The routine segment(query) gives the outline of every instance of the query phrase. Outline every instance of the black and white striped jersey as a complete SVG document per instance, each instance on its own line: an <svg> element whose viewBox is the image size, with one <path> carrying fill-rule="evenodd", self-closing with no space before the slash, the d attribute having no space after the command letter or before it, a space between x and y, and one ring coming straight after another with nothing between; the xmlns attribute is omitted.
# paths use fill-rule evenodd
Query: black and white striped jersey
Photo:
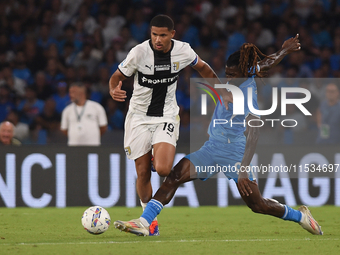
<svg viewBox="0 0 340 255"><path fill-rule="evenodd" d="M118 67L121 73L127 77L134 75L134 89L130 103L129 110L134 112L156 117L169 116L176 116L179 111L175 94L179 72L187 66L196 64L198 60L197 55L188 43L172 40L171 50L166 53L155 51L152 46L151 40L147 40L131 49L125 60L120 63Z"/></svg>

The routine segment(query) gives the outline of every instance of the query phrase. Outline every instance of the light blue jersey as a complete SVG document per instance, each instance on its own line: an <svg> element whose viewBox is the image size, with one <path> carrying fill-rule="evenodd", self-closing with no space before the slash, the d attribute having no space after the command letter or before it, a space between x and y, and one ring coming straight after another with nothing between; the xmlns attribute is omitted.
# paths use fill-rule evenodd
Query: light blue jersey
<svg viewBox="0 0 340 255"><path fill-rule="evenodd" d="M244 115L233 115L233 103L229 103L227 111L224 104L224 103L217 105L214 111L212 119L208 129L209 139L199 150L186 156L193 164L197 173L197 178L205 180L211 177L219 172L223 172L228 179L234 179L236 183L238 178L238 173L245 150L246 140L244 133L246 131L247 123L245 121L249 114L259 117L259 116L250 112L248 105L248 88L252 88L252 101L254 109L258 109L257 98L257 87L254 77L250 77L238 87L243 91L244 99ZM225 124L213 124L216 119L229 121ZM252 180L255 178L251 172L248 177Z"/></svg>
<svg viewBox="0 0 340 255"><path fill-rule="evenodd" d="M222 105L218 104L215 109L213 115L212 120L209 126L208 133L211 139L215 139L219 141L228 139L228 138L245 140L244 133L246 129L246 125L243 124L248 115L251 114L259 118L259 116L254 114L250 112L248 105L248 88L252 88L252 103L254 108L258 110L257 97L257 88L256 83L254 78L249 78L238 87L242 90L244 97L244 109L245 115L233 115L234 104L230 103L229 102L228 109L227 111L222 99ZM226 124L214 124L214 120L218 120L217 119L226 120L229 122Z"/></svg>

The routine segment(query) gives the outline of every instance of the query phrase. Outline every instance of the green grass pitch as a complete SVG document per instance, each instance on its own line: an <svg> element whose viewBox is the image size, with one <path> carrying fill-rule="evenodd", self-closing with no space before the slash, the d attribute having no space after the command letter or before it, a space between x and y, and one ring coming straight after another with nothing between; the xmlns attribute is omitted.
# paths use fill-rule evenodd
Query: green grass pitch
<svg viewBox="0 0 340 255"><path fill-rule="evenodd" d="M340 207L328 206L310 208L313 215L320 224L324 232L324 236L314 236L304 230L296 223L288 222L268 216L254 214L246 206L232 206L227 208L209 207L194 208L182 207L165 208L158 218L160 225L161 236L155 237L139 237L119 231L111 225L106 233L99 235L91 235L82 228L81 217L85 207L77 207L61 209L55 208L34 209L30 208L0 208L0 254L114 254L238 254L340 254ZM113 207L107 209L110 214L112 222L117 219L126 220L139 217L142 208Z"/></svg>

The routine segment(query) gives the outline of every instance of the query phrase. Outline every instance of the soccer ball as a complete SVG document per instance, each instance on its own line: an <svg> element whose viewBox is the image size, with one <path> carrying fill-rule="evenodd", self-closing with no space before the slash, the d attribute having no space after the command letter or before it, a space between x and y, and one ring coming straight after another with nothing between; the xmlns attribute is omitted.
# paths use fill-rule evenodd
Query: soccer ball
<svg viewBox="0 0 340 255"><path fill-rule="evenodd" d="M85 210L82 217L81 221L83 226L89 233L94 234L101 234L105 232L109 228L110 222L111 222L109 213L103 208L99 206L92 206Z"/></svg>

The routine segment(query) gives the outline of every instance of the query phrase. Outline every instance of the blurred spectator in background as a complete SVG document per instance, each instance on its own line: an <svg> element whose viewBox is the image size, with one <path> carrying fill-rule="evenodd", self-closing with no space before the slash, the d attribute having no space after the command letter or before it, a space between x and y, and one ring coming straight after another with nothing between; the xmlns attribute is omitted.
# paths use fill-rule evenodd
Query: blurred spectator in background
<svg viewBox="0 0 340 255"><path fill-rule="evenodd" d="M82 66L86 66L87 68L87 73L88 75L92 75L100 62L101 58L102 57L97 55L93 50L92 44L90 43L85 43L83 46L83 50L77 54L73 63L73 66L78 67Z"/></svg>
<svg viewBox="0 0 340 255"><path fill-rule="evenodd" d="M100 27L97 27L93 34L93 42L91 39L91 41L93 44L93 49L98 53L96 54L101 54L101 58L103 53L104 47L104 42L101 29Z"/></svg>
<svg viewBox="0 0 340 255"><path fill-rule="evenodd" d="M316 0L295 0L293 1L294 7L294 11L303 19L305 19L311 14L313 5L316 3Z"/></svg>
<svg viewBox="0 0 340 255"><path fill-rule="evenodd" d="M32 86L28 86L27 88L26 86L25 96L18 106L17 110L20 112L20 117L21 115L20 121L29 125L31 129L34 119L42 112L44 105L44 101L37 99L36 90L36 88Z"/></svg>
<svg viewBox="0 0 340 255"><path fill-rule="evenodd" d="M239 49L242 45L242 44L246 42L244 35L239 31L236 30L236 20L234 19L228 19L227 22L227 28L226 28L228 35L228 43L227 41L228 48L225 57L225 59L229 59L228 58L231 54Z"/></svg>
<svg viewBox="0 0 340 255"><path fill-rule="evenodd" d="M40 35L38 38L37 45L42 48L45 49L46 49L52 44L57 44L57 40L50 36L50 29L49 25L45 24L43 24L40 29Z"/></svg>
<svg viewBox="0 0 340 255"><path fill-rule="evenodd" d="M84 24L82 20L77 20L74 26L75 28L75 32L74 36L75 40L80 41L82 43L84 42L87 35L84 28Z"/></svg>
<svg viewBox="0 0 340 255"><path fill-rule="evenodd" d="M52 95L52 97L55 102L56 106L55 106L57 113L61 114L65 107L71 102L68 92L68 87L66 82L62 81L60 81L57 86L57 91L56 93Z"/></svg>
<svg viewBox="0 0 340 255"><path fill-rule="evenodd" d="M116 58L116 55L114 50L112 47L108 49L104 56L104 61L101 63L100 68L103 66L106 66L109 70L110 76L117 70L119 63Z"/></svg>
<svg viewBox="0 0 340 255"><path fill-rule="evenodd" d="M182 116L180 120L180 130L181 132L185 132L188 136L190 133L190 111L188 110L183 110L182 112Z"/></svg>
<svg viewBox="0 0 340 255"><path fill-rule="evenodd" d="M317 122L319 129L319 135L317 139L317 143L322 144L334 144L340 142L340 110L339 87L335 83L331 83L326 86L326 100L322 101L320 105L319 111L317 113Z"/></svg>
<svg viewBox="0 0 340 255"><path fill-rule="evenodd" d="M252 21L256 19L261 16L262 12L262 8L261 4L257 2L254 0L246 0L246 11L248 20Z"/></svg>
<svg viewBox="0 0 340 255"><path fill-rule="evenodd" d="M119 109L119 104L118 102L113 100L111 97L107 97L106 104L106 111L108 119L108 125L111 130L121 129L122 131L124 128L124 124L125 116L122 110Z"/></svg>
<svg viewBox="0 0 340 255"><path fill-rule="evenodd" d="M60 63L61 56L59 56L58 51L58 49L57 44L52 44L44 51L44 55L46 59L52 59L52 58L57 60L58 62L59 65Z"/></svg>
<svg viewBox="0 0 340 255"><path fill-rule="evenodd" d="M272 0L271 3L271 10L273 15L276 16L281 16L285 11L288 7L288 2L284 0Z"/></svg>
<svg viewBox="0 0 340 255"><path fill-rule="evenodd" d="M71 66L67 66L69 67L66 67L65 72L65 79L67 84L72 84L72 83L77 81L78 80L77 77L77 72L75 68L76 67Z"/></svg>
<svg viewBox="0 0 340 255"><path fill-rule="evenodd" d="M79 81L83 81L87 78L85 77L88 77L87 67L84 65L79 66L76 70L76 80Z"/></svg>
<svg viewBox="0 0 340 255"><path fill-rule="evenodd" d="M50 86L55 90L57 86L58 82L65 79L65 77L63 73L65 69L63 67L58 60L59 59L54 58L50 58L47 62L47 66L45 72L46 76L46 80L49 86Z"/></svg>
<svg viewBox="0 0 340 255"><path fill-rule="evenodd" d="M267 28L263 28L262 24L260 22L256 21L256 22L251 23L251 27L250 30L254 33L256 37L255 41L255 45L262 50L271 45L274 43L274 36L272 32L268 29Z"/></svg>
<svg viewBox="0 0 340 255"><path fill-rule="evenodd" d="M335 77L340 78L340 35L336 36L335 37L333 43L334 53L331 53L330 59L331 68Z"/></svg>
<svg viewBox="0 0 340 255"><path fill-rule="evenodd" d="M75 27L71 25L67 25L64 29L64 33L62 38L58 43L58 50L60 55L64 54L65 46L66 44L71 45L72 45L75 52L76 53L78 53L82 48L82 46L83 42L77 38L75 36Z"/></svg>
<svg viewBox="0 0 340 255"><path fill-rule="evenodd" d="M289 120L284 123L287 126L292 126L297 125L294 127L283 127L282 125L278 125L277 127L282 136L282 142L285 144L294 144L294 140L296 139L296 134L300 134L306 130L307 126L307 121L305 115L293 104L287 104L286 107L286 115L280 117L280 123L284 120ZM296 120L294 121L288 121L290 120Z"/></svg>
<svg viewBox="0 0 340 255"><path fill-rule="evenodd" d="M69 93L72 103L66 107L62 113L61 130L64 134L68 136L68 146L77 146L81 145L90 146L99 146L101 143L101 136L106 132L107 128L107 119L104 108L99 104L90 100L86 100L86 90L85 86L80 83L74 83L70 85Z"/></svg>
<svg viewBox="0 0 340 255"><path fill-rule="evenodd" d="M105 50L109 48L113 39L119 35L119 33L116 34L117 30L108 25L108 18L106 13L104 12L100 12L98 18L99 27L101 30L101 32L104 44L104 48Z"/></svg>
<svg viewBox="0 0 340 255"><path fill-rule="evenodd" d="M109 92L108 81L110 79L111 75L108 68L104 65L101 65L97 73L98 73L97 83L93 84L92 88L93 88L94 91L97 91L101 93L103 98L107 96Z"/></svg>
<svg viewBox="0 0 340 255"><path fill-rule="evenodd" d="M14 137L18 139L23 142L27 141L29 138L29 128L28 124L24 123L19 121L19 116L18 112L14 111L11 111L7 116L6 120L10 122L14 125Z"/></svg>
<svg viewBox="0 0 340 255"><path fill-rule="evenodd" d="M328 79L315 78L311 81L313 82L309 82L309 85L307 89L310 91L313 96L317 98L319 102L323 101L326 97L326 90L325 81L326 83Z"/></svg>
<svg viewBox="0 0 340 255"><path fill-rule="evenodd" d="M126 52L130 51L133 47L137 45L139 43L134 39L132 38L131 33L128 27L124 26L123 28L122 26L120 33L120 37L121 37L124 49Z"/></svg>
<svg viewBox="0 0 340 255"><path fill-rule="evenodd" d="M133 17L133 21L130 25L130 29L132 36L136 41L140 43L147 39L148 35L149 28L149 24L145 21L145 17L140 9L136 9L135 8Z"/></svg>
<svg viewBox="0 0 340 255"><path fill-rule="evenodd" d="M236 15L238 10L236 9L238 8L233 5L229 3L232 1L228 0L222 0L220 5L221 13L221 18L225 20L226 19L232 18Z"/></svg>
<svg viewBox="0 0 340 255"><path fill-rule="evenodd" d="M199 33L199 29L198 31L197 27L192 24L191 16L188 14L183 14L182 16L181 14L180 24L177 26L181 26L182 34L181 32L181 37L178 38L178 39L188 43L192 46L191 47L195 48L200 46Z"/></svg>
<svg viewBox="0 0 340 255"><path fill-rule="evenodd" d="M56 102L51 98L45 101L45 106L44 104L43 112L36 117L35 120L35 132L37 133L38 143L41 144L46 144L48 139L48 137L52 135L60 130L60 125L61 117L59 113L57 112L56 107Z"/></svg>
<svg viewBox="0 0 340 255"><path fill-rule="evenodd" d="M297 78L298 70L298 66L294 65L288 68L285 74L285 77L287 78L281 79L281 81L278 85L279 88L286 87L299 87L298 79Z"/></svg>
<svg viewBox="0 0 340 255"><path fill-rule="evenodd" d="M24 49L23 47L25 58L25 62L26 66L30 69L31 73L33 74L40 70L44 69L46 65L46 60L43 54L43 52L42 48L38 47L35 40L33 39L26 39L25 42Z"/></svg>
<svg viewBox="0 0 340 255"><path fill-rule="evenodd" d="M13 137L14 133L14 126L11 122L7 121L5 121L0 123L0 145L21 145L21 142L17 139Z"/></svg>
<svg viewBox="0 0 340 255"><path fill-rule="evenodd" d="M9 37L10 42L12 46L12 50L17 51L23 44L25 39L25 35L22 30L22 24L20 20L16 18L12 20L10 24L11 26L11 31L12 31Z"/></svg>
<svg viewBox="0 0 340 255"><path fill-rule="evenodd" d="M60 0L52 0L51 3L51 8L53 20L53 25L51 30L55 38L62 36L64 26L68 23L71 18L71 17L70 13L66 12L62 5L62 1Z"/></svg>
<svg viewBox="0 0 340 255"><path fill-rule="evenodd" d="M13 74L14 76L23 80L29 85L30 85L33 83L33 79L31 71L27 66L26 63L25 55L23 51L18 51L16 55L15 62L14 60L15 65L13 69Z"/></svg>
<svg viewBox="0 0 340 255"><path fill-rule="evenodd" d="M75 25L77 21L82 21L83 23L84 30L86 34L91 35L93 34L97 26L97 23L95 19L89 13L88 7L86 4L82 4L79 9L78 15L74 18L73 19L71 23L73 25Z"/></svg>
<svg viewBox="0 0 340 255"><path fill-rule="evenodd" d="M0 122L4 121L9 113L16 108L15 107L15 106L11 99L10 92L10 88L7 86L9 85L3 84L5 85L0 85Z"/></svg>
<svg viewBox="0 0 340 255"><path fill-rule="evenodd" d="M332 42L331 37L329 33L325 28L321 27L321 24L317 21L313 21L312 25L311 23L311 29L312 27L311 33L315 46L320 47L330 47L332 46Z"/></svg>
<svg viewBox="0 0 340 255"><path fill-rule="evenodd" d="M86 89L87 100L88 99L94 101L100 104L102 103L103 96L101 92L97 90L95 86L93 84L91 76L88 76L87 78L86 76L82 82ZM107 95L106 93L105 95Z"/></svg>
<svg viewBox="0 0 340 255"><path fill-rule="evenodd" d="M42 71L40 71L36 73L35 78L35 83L34 83L36 90L38 100L39 99L44 101L51 97L54 92L53 88L47 84L46 80L46 76L44 72Z"/></svg>
<svg viewBox="0 0 340 255"><path fill-rule="evenodd" d="M217 55L218 56L214 56L212 60L212 69L214 70L218 77L223 78L225 77L225 65L224 60L221 56Z"/></svg>
<svg viewBox="0 0 340 255"><path fill-rule="evenodd" d="M110 27L112 35L112 39L113 38L119 35L120 32L122 27L125 25L126 21L126 19L122 16L120 15L119 10L120 12L119 7L117 3L114 2L109 4L109 16L107 20L107 26Z"/></svg>
<svg viewBox="0 0 340 255"><path fill-rule="evenodd" d="M128 51L126 51L124 46L123 43L123 39L121 37L117 37L115 38L114 38L111 45L112 45L112 48L115 53L115 57L118 62L122 62L126 57L128 53Z"/></svg>
<svg viewBox="0 0 340 255"><path fill-rule="evenodd" d="M1 60L1 64L5 63L14 59L15 55L11 48L10 43L6 34L3 30L1 33L0 31L0 51L1 55L3 55Z"/></svg>
<svg viewBox="0 0 340 255"><path fill-rule="evenodd" d="M10 90L14 92L17 96L22 97L25 95L25 91L26 83L25 81L13 75L12 69L9 64L5 64L2 69L0 75L0 86L6 84L10 89Z"/></svg>

